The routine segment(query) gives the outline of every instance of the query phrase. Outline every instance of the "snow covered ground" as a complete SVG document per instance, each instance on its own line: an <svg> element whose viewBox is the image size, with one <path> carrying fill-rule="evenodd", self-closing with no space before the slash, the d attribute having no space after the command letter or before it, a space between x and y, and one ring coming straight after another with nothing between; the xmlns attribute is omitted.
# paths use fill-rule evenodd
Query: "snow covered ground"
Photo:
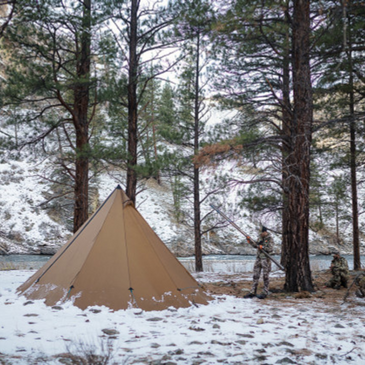
<svg viewBox="0 0 365 365"><path fill-rule="evenodd" d="M68 303L53 307L46 307L42 301L28 302L24 297L16 295L16 288L26 280L34 271L15 270L0 272L0 364L59 364L62 357L62 363L72 364L65 356L98 354L111 357L109 364L246 364L365 364L365 313L360 299L353 299L342 305L340 300L325 306L321 298L315 298L278 302L274 300L244 299L226 295L218 295L206 306L146 312L136 309L113 312L104 307L89 308L85 312ZM200 273L194 275L202 284L221 280L220 273ZM248 275L241 280L252 280ZM354 306L354 300L360 301Z"/></svg>
<svg viewBox="0 0 365 365"><path fill-rule="evenodd" d="M35 272L28 270L0 271L0 364L71 364L65 354L83 355L98 354L111 357L110 364L221 364L365 364L365 324L364 301L358 300L355 304L336 301L329 306L317 298L279 302L269 298L263 301L256 299L248 300L225 294L213 296L213 300L206 306L165 310L160 312L143 312L137 309L114 312L110 312L108 308L92 308L82 311L68 303L51 308L38 301L30 302L16 294L16 288ZM41 244L65 243L70 233L64 226L50 217L43 205L50 188L39 176L47 176L50 161L23 156L14 158L3 157L0 163L0 222L0 235L16 242L28 244L32 247ZM147 183L146 189L138 197L137 208L162 240L166 243L187 232L171 221L172 197L169 189ZM100 201L104 200L120 182L111 175L102 175L98 182ZM236 223L247 232L256 232L260 222L251 220L248 212L240 211L243 220ZM221 272L192 274L202 283L222 281ZM239 236L230 226L217 232L226 240ZM237 191L232 191L228 201L235 208ZM23 253L18 244L13 248L9 242L9 248L12 253ZM343 233L345 237L350 237L351 225ZM251 274L241 276L241 280L251 280ZM319 238L311 230L311 241ZM270 227L275 226L275 222L262 222Z"/></svg>

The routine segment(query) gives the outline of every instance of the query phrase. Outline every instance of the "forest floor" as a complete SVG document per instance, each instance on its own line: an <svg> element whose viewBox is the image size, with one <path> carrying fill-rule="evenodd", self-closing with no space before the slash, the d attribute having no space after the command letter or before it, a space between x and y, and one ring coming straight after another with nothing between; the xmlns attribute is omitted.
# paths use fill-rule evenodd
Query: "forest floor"
<svg viewBox="0 0 365 365"><path fill-rule="evenodd" d="M290 305L293 301L304 300L310 300L315 298L317 302L322 302L324 306L330 308L332 304L344 304L345 302L349 305L357 306L361 305L365 306L365 297L362 301L355 297L356 285L352 283L356 277L361 271L350 271L350 277L348 283L348 289L342 287L338 290L324 286L331 277L330 270L315 272L311 275L314 286L315 292L312 293L304 291L296 293L288 293L283 290L285 282L285 276L278 276L270 277L270 293L268 297L271 306L276 300L281 305ZM249 276L253 273L245 274L240 273L235 275L229 274L220 274L221 281L209 282L204 283L204 287L212 294L217 295L231 295L241 299L250 291L252 283ZM258 288L258 295L261 291L262 285L262 276ZM265 303L265 299L260 302Z"/></svg>

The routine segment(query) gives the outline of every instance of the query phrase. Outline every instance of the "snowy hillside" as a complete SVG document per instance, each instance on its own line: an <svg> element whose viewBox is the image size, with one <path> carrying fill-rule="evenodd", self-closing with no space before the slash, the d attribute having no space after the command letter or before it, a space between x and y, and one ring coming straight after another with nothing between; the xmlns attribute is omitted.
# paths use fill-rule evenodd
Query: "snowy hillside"
<svg viewBox="0 0 365 365"><path fill-rule="evenodd" d="M48 190L46 183L37 176L37 172L44 167L44 162L33 162L28 159L17 159L6 161L4 157L0 166L0 180L1 184L0 195L0 218L2 223L1 228L1 239L7 243L10 253L15 252L24 253L28 251L27 246L32 247L38 245L49 245L57 243L61 240L64 241L70 233L64 226L53 220L47 212L48 211L40 206L45 201L44 192Z"/></svg>
<svg viewBox="0 0 365 365"><path fill-rule="evenodd" d="M25 156L7 160L3 158L0 164L0 218L2 223L0 231L0 243L7 246L7 253L50 253L66 242L71 233L65 226L64 222L58 220L45 203L47 194L50 194L50 184L39 176L41 171L46 170L49 162L45 159L37 161ZM173 213L173 200L171 191L167 183L160 185L152 179L143 183L143 191L138 195L136 207L162 240L175 251L182 253L186 251L189 255L193 252L193 229L174 222ZM114 175L109 173L102 175L98 178L98 185L99 205L104 201L120 182L122 171ZM209 243L210 238L207 237L204 246L206 253L223 253L221 249ZM226 229L219 233L223 237L236 236L238 241L242 241L232 229ZM249 230L253 228L253 223ZM209 206L205 208L210 210Z"/></svg>
<svg viewBox="0 0 365 365"><path fill-rule="evenodd" d="M36 146L31 149L25 148L20 152L4 152L0 157L0 253L19 253L52 254L72 236L72 209L71 205L61 214L59 206L51 204L52 186L50 177L54 169L54 163L40 147ZM160 186L155 180L151 179L140 183L136 207L161 239L176 256L190 256L194 254L194 243L193 228L177 222L174 213L173 197L169 180L163 180ZM255 238L263 224L272 230L275 244L275 252L280 253L281 238L279 233L282 228L279 215L261 216L254 216L247 210L239 209L237 195L243 187L225 189L230 192L225 195L217 193L205 200L202 209L202 217L212 211L210 203L220 206L241 229ZM245 238L228 223L227 226L213 231L203 236L203 254L251 254L255 251L247 244ZM113 169L92 180L91 188L93 193L92 206L93 212L109 196L119 183L124 189L125 176L124 172ZM334 221L326 221L327 229L321 232L310 231L310 253L329 253L329 247L337 245L334 236ZM223 173L232 176L241 174L241 170L232 162L214 170L208 169L201 172L202 196L216 174ZM351 254L352 227L349 223L345 230L341 231L343 242L340 248L343 253ZM210 224L222 219L216 212L212 212ZM3 126L2 131L9 135L15 134L13 130ZM212 124L226 116L215 113ZM364 217L360 215L360 224L365 225ZM185 209L192 211L191 205L186 204ZM365 245L362 241L362 251L365 252ZM48 145L48 149L56 148ZM27 136L26 131L21 132ZM208 227L206 223L203 229Z"/></svg>
<svg viewBox="0 0 365 365"><path fill-rule="evenodd" d="M35 161L26 155L15 158L9 155L7 159L3 156L0 166L0 214L1 226L0 243L7 248L7 253L53 253L58 247L66 242L71 233L62 222L55 218L44 203L46 194L49 193L50 187L45 180L40 177L40 172L46 170L48 162L46 159ZM168 183L164 182L161 187L152 179L144 182L144 190L137 196L137 208L164 243L176 254L180 256L188 256L193 254L193 232L191 228L177 223L173 217L173 204L172 195ZM252 253L252 249L246 244L240 245L245 239L233 228L228 226L204 237L203 250L205 254L239 253L244 254ZM120 182L122 173L118 172L115 176L111 174L104 174L98 180L99 205L101 204ZM237 224L246 232L255 236L260 226L260 222L250 220L248 212L241 212L241 217L235 217ZM324 251L330 243L323 241L315 233L311 231L311 242L315 242ZM280 239L279 235L274 235L276 250L280 251ZM234 205L236 192L232 190L229 202L230 206ZM279 222L265 222L269 227L278 228ZM203 208L205 212L209 211L211 207L207 204ZM351 252L351 247L343 247L344 252Z"/></svg>

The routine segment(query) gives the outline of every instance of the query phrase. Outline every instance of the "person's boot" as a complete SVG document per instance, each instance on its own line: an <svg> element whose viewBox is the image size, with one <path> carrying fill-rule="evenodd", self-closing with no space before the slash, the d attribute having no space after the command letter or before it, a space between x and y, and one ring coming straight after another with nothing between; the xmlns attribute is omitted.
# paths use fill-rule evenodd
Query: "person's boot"
<svg viewBox="0 0 365 365"><path fill-rule="evenodd" d="M355 293L356 297L360 298L364 298L365 295L363 293L359 288Z"/></svg>
<svg viewBox="0 0 365 365"><path fill-rule="evenodd" d="M333 289L340 290L341 286L337 284L337 285L334 286Z"/></svg>
<svg viewBox="0 0 365 365"><path fill-rule="evenodd" d="M243 297L246 299L252 298L257 296L256 295L256 294L250 292L250 293L247 294Z"/></svg>
<svg viewBox="0 0 365 365"><path fill-rule="evenodd" d="M344 288L348 288L348 285L346 280L344 283L343 281L343 284Z"/></svg>
<svg viewBox="0 0 365 365"><path fill-rule="evenodd" d="M262 293L256 296L258 299L264 299L268 296L266 295L268 294Z"/></svg>

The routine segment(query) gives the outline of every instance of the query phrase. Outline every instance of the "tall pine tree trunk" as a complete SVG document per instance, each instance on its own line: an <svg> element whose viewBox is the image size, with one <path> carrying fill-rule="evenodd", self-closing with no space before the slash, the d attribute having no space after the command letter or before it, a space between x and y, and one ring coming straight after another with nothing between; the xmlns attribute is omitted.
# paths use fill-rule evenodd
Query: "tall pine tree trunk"
<svg viewBox="0 0 365 365"><path fill-rule="evenodd" d="M353 236L353 262L354 270L358 270L361 269L360 248L359 232L358 211L358 205L357 182L357 168L356 163L357 159L356 152L356 131L354 117L354 98L353 85L351 85L350 98L350 158L351 180L352 209ZM350 83L353 84L352 76Z"/></svg>
<svg viewBox="0 0 365 365"><path fill-rule="evenodd" d="M152 120L151 119L152 129L152 136L153 139L154 157L156 163L158 160L157 143L156 130L155 111L155 84L153 81L152 86L152 98L151 102L152 104L151 110L151 114ZM161 185L160 173L159 169L155 171L154 176L159 185L160 183Z"/></svg>
<svg viewBox="0 0 365 365"><path fill-rule="evenodd" d="M138 106L137 97L137 71L138 66L137 53L137 17L139 0L131 0L131 14L129 48L129 65L128 88L128 163L127 170L126 193L133 203L135 204L136 199L137 177L135 167L137 164L137 146L138 142L137 129L137 120L138 116L137 111Z"/></svg>
<svg viewBox="0 0 365 365"><path fill-rule="evenodd" d="M196 271L199 272L203 271L202 251L201 244L201 232L200 199L200 184L199 180L200 176L200 172L198 164L194 163L194 225L195 247L195 263ZM199 150L199 93L199 83L200 67L199 63L200 51L200 35L198 31L197 35L196 52L196 60L195 83L195 90L194 113L194 154L197 154Z"/></svg>
<svg viewBox="0 0 365 365"><path fill-rule="evenodd" d="M354 118L355 111L354 88L354 75L352 55L352 42L350 30L349 29L348 44L345 43L346 47L350 75L349 80L349 91L350 89L349 98L350 124L350 159L351 181L352 212L353 238L353 265L355 271L361 269L360 246L359 234L358 209L357 179L357 164L356 141L356 126ZM347 16L346 20L350 23L350 19ZM344 36L346 37L346 31Z"/></svg>
<svg viewBox="0 0 365 365"><path fill-rule="evenodd" d="M350 149L351 181L352 205L352 212L353 234L353 266L355 271L361 269L360 246L359 234L358 211L357 181L356 155L356 142L355 140L356 136L355 127L355 123L353 119L353 115L351 115L350 128Z"/></svg>
<svg viewBox="0 0 365 365"><path fill-rule="evenodd" d="M288 206L291 233L287 242L287 249L285 263L286 276L285 281L285 290L292 292L301 290L314 291L311 275L309 259L309 191L310 169L310 157L312 126L312 116L313 110L309 50L310 52L310 0L293 0L293 37L292 41L293 53L293 88L294 114L291 119L291 135L292 153L287 157L289 191Z"/></svg>
<svg viewBox="0 0 365 365"><path fill-rule="evenodd" d="M335 213L336 229L336 240L338 244L340 242L339 229L339 206L337 202L336 201L335 208Z"/></svg>
<svg viewBox="0 0 365 365"><path fill-rule="evenodd" d="M88 118L89 96L90 57L91 37L90 39L91 25L91 0L84 0L83 27L81 37L81 49L77 64L77 75L78 79L74 94L74 123L76 135L75 187L74 222L74 233L78 230L88 218L88 199L89 167L89 122Z"/></svg>
<svg viewBox="0 0 365 365"><path fill-rule="evenodd" d="M286 160L290 154L290 150L288 144L288 138L290 138L290 124L291 116L290 93L290 49L289 28L288 26L286 37L286 44L283 65L282 106L282 131L281 131L283 140L282 147L282 184L283 188L282 199L282 236L281 259L281 265L285 268L288 249L288 241L291 235L289 214L288 197L289 188L288 183L289 172L286 164Z"/></svg>

